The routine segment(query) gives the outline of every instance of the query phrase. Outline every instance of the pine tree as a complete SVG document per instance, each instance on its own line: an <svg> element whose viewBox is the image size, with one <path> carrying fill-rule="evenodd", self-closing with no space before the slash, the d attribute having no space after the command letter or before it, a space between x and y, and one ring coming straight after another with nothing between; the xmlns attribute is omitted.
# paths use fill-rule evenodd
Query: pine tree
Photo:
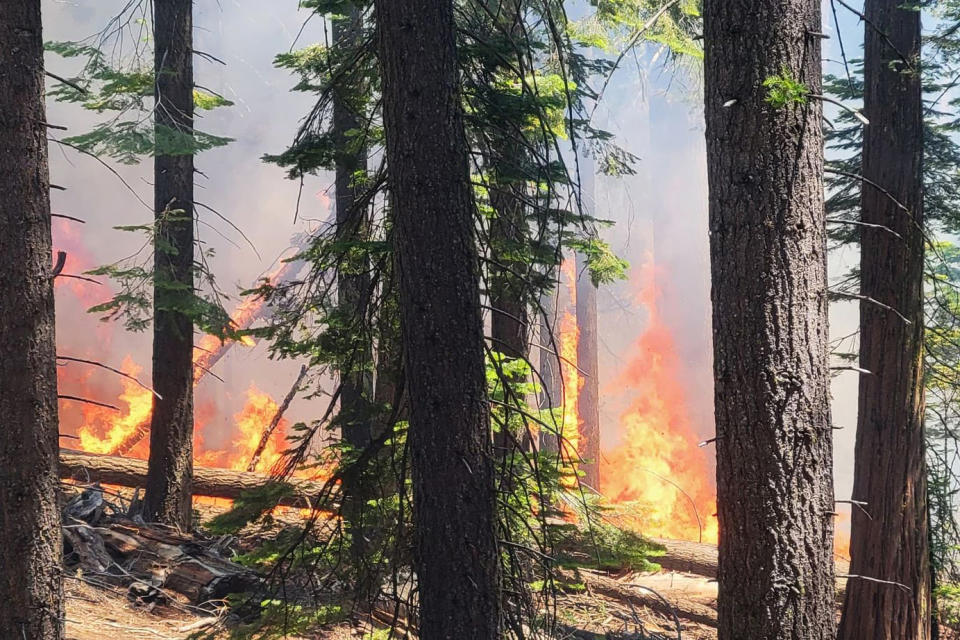
<svg viewBox="0 0 960 640"><path fill-rule="evenodd" d="M475 206L471 189L458 78L456 35L452 0L379 0L375 3L383 88L383 111L392 208L394 212L405 373L410 393L410 445L414 496L415 561L420 603L420 636L426 640L445 638L493 640L499 636L499 599L495 501L479 290L479 268L473 228Z"/></svg>
<svg viewBox="0 0 960 640"><path fill-rule="evenodd" d="M862 174L866 185L861 189L860 222L874 226L860 228L860 367L870 372L860 376L853 499L865 502L865 511L853 510L851 536L851 573L905 585L907 589L855 578L847 586L839 637L844 640L884 637L917 640L929 638L931 605L924 429L923 353L924 325L923 285L925 254L923 203L924 109L922 99L920 12L895 0L868 0L865 6L864 113L871 124L863 129Z"/></svg>
<svg viewBox="0 0 960 640"><path fill-rule="evenodd" d="M378 424L373 418L371 407L373 392L373 358L371 341L364 324L371 295L370 263L365 253L344 248L345 259L338 265L337 284L339 311L347 332L352 332L361 346L352 350L340 369L341 384L339 420L343 442L359 452L372 442ZM341 88L333 96L332 132L336 146L335 175L336 239L345 247L369 239L369 214L362 198L363 181L367 170L366 147L361 145L364 105L353 103L349 94ZM376 592L374 574L368 570L360 571L368 562L367 540L373 535L370 522L374 517L366 503L373 498L373 486L366 469L355 468L344 477L342 506L345 523L349 529L354 564L360 574L359 596L366 597ZM334 47L352 50L357 46L362 30L362 17L359 8L354 6L347 17L332 19Z"/></svg>
<svg viewBox="0 0 960 640"><path fill-rule="evenodd" d="M189 529L192 512L193 428L193 317L191 312L194 295L194 170L192 150L178 154L158 149L154 162L155 239L154 256L153 386L159 397L154 396L150 433L150 451L144 506L146 518ZM155 135L158 146L169 130L187 137L192 135L194 105L192 31L192 0L168 0L154 3Z"/></svg>
<svg viewBox="0 0 960 640"><path fill-rule="evenodd" d="M813 98L821 86L820 3L816 0L704 0L705 93L712 279L719 541L719 639L824 640L834 637L832 434L829 405L826 244L823 204L823 146L820 102Z"/></svg>
<svg viewBox="0 0 960 640"><path fill-rule="evenodd" d="M4 427L0 443L0 521L2 525L0 599L0 637L57 640L63 637L64 606L61 579L62 542L59 506L57 381L56 366L54 304L46 117L44 103L44 67L40 0L0 3L0 167L0 329L0 418Z"/></svg>

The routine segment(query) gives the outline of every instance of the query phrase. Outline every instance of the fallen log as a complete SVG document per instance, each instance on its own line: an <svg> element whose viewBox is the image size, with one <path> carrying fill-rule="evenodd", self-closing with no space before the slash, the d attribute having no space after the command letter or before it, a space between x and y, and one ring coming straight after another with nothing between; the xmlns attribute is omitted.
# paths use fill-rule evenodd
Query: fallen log
<svg viewBox="0 0 960 640"><path fill-rule="evenodd" d="M694 574L709 578L716 578L718 561L718 550L716 545L704 543L699 543L687 541L653 538L651 541L666 548L664 556L650 558L666 571L671 571Z"/></svg>
<svg viewBox="0 0 960 640"><path fill-rule="evenodd" d="M137 459L95 454L60 448L60 478L83 482L97 482L134 488L144 486L147 472L147 461ZM220 498L235 499L245 492L261 488L276 481L266 474L194 466L193 495ZM312 497L320 494L323 482L296 479L289 482L292 493L280 500L279 504L287 506L310 507Z"/></svg>
<svg viewBox="0 0 960 640"><path fill-rule="evenodd" d="M682 620L694 622L713 627L717 626L717 613L714 607L683 596L683 594L669 592L659 593L647 588L622 583L599 572L585 570L581 569L579 574L586 584L588 591L635 606L646 608L669 617L676 616Z"/></svg>
<svg viewBox="0 0 960 640"><path fill-rule="evenodd" d="M666 548L663 556L650 558L664 569L662 570L694 574L716 580L718 563L718 550L717 545L704 543L656 538L652 538L651 541ZM835 562L837 574L845 574L849 572L849 561L837 558Z"/></svg>

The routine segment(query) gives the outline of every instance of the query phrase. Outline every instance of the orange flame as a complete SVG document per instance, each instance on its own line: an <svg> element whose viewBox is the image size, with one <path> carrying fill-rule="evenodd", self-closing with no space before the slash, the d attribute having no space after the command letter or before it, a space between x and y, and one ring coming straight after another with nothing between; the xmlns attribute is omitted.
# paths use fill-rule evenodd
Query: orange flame
<svg viewBox="0 0 960 640"><path fill-rule="evenodd" d="M264 430L270 424L279 406L270 396L251 384L246 393L246 402L242 410L233 415L232 423L236 428L235 434L227 448L221 449L208 449L203 443L202 438L198 440L198 452L195 457L197 463L204 466L211 466L245 471L259 443ZM261 471L270 469L281 457L284 447L287 420L281 419L269 440L262 454L257 468Z"/></svg>
<svg viewBox="0 0 960 640"><path fill-rule="evenodd" d="M78 432L81 449L88 452L102 454L110 453L118 444L135 432L140 425L149 421L152 407L152 393L130 380L125 378L121 380L122 390L116 403L120 411L119 416L116 411L103 407L85 404L80 406L83 420ZM138 377L143 370L127 356L121 366L121 370ZM98 394L91 393L92 398Z"/></svg>
<svg viewBox="0 0 960 640"><path fill-rule="evenodd" d="M563 481L564 486L571 489L576 483L575 476L576 464L579 460L579 394L583 384L577 365L580 334L575 311L576 305L576 284L575 263L571 258L561 264L561 283L565 288L566 298L560 321L558 344L561 358L560 370L563 387L560 448L561 460L570 466L570 473Z"/></svg>
<svg viewBox="0 0 960 640"><path fill-rule="evenodd" d="M617 426L622 444L605 455L606 465L612 470L602 475L602 492L618 509L623 524L649 535L673 538L716 542L718 535L715 492L711 465L703 449L698 446L699 439L687 411L687 399L679 360L671 330L661 321L656 304L659 296L654 270L649 262L640 272L641 289L638 301L648 312L648 325L637 342L633 358L615 382L614 387L627 392L632 398L629 408L621 415Z"/></svg>

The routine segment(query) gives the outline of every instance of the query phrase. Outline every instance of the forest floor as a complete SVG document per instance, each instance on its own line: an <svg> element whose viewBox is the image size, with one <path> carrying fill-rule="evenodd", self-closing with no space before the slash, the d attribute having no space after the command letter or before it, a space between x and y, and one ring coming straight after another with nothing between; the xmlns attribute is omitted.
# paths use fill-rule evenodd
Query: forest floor
<svg viewBox="0 0 960 640"><path fill-rule="evenodd" d="M565 591L556 598L555 618L562 637L574 640L665 640L671 639L704 640L716 638L716 614L717 584L715 580L692 573L664 570L657 572L605 571L581 568L565 570L559 578ZM66 570L66 640L100 640L113 637L134 640L184 640L215 628L216 618L173 598L156 600L149 604L133 599L127 584L109 583L75 568ZM390 619L390 613L375 611L337 624L319 627L307 634L286 636L291 640L381 640L386 635L375 632L382 626L376 621ZM708 545L692 545L700 549L705 564L712 562L715 570L715 548ZM203 520L223 510L222 506L201 510ZM220 640L228 640L234 637L229 627L215 636ZM943 628L941 640L956 640L960 637ZM684 564L673 568L692 569L708 575L713 573ZM838 561L838 573L846 573L846 562ZM838 595L842 590L844 580L838 580ZM838 609L843 600L838 596ZM680 548L691 543L679 543Z"/></svg>
<svg viewBox="0 0 960 640"><path fill-rule="evenodd" d="M676 624L670 615L649 609L639 602L645 591L635 584L652 588L678 608L683 638L693 640L716 638L716 630L711 625L687 619L682 614L694 604L712 610L716 597L716 583L692 574L661 573L657 574L626 574L616 577L598 574L586 580L587 588L581 593L561 595L557 603L557 618L567 637L572 639L629 638L677 638ZM135 640L185 640L198 631L198 627L211 620L169 607L158 607L148 610L129 601L125 589L94 586L77 579L67 579L65 586L67 601L67 640L100 640L113 637ZM376 625L362 619L354 620L319 629L307 636L291 636L290 640L301 638L333 640L369 638ZM622 590L619 594L607 588L600 594L591 585L595 579L617 584ZM229 638L228 631L221 637Z"/></svg>

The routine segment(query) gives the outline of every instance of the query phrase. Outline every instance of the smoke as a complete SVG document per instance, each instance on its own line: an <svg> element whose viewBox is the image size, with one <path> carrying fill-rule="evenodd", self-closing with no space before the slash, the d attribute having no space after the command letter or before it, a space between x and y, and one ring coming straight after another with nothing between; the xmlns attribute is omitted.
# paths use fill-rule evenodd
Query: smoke
<svg viewBox="0 0 960 640"><path fill-rule="evenodd" d="M282 169L260 161L262 154L280 152L292 140L301 118L313 104L313 96L290 92L295 80L288 72L273 68L273 56L290 48L309 13L297 10L297 2L260 2L229 0L213 3L197 3L194 8L195 48L223 61L225 65L199 55L195 59L196 83L234 100L235 106L197 113L196 128L236 139L230 145L198 155L196 200L217 210L249 238L250 243L221 218L201 207L198 231L204 246L216 250L211 265L220 287L232 298L224 304L229 311L239 302L238 292L254 283L290 245L291 236L329 217L329 200L319 196L332 182L332 175L306 180L300 206L300 223L293 222L300 184L287 180ZM93 159L50 143L51 181L68 189L52 192L52 211L82 218L86 225L57 219L54 229L54 247L69 252L65 272L74 274L133 255L142 245L144 237L113 229L116 225L144 224L152 220L152 160L146 157L139 166L114 166L119 178ZM110 285L57 279L58 348L61 353L97 359L118 366L126 360L141 369L140 377L149 383L151 355L150 333L129 333L84 311L111 296ZM197 413L210 421L205 432L206 445L227 447L234 431L232 415L242 409L252 382L271 397L282 397L297 377L297 363L268 360L265 344L252 348L237 345L214 369L224 382L207 375L196 390ZM119 4L84 1L66 2L44 1L44 40L80 40L103 30ZM53 131L58 137L83 133L105 117L62 103L48 101L48 121L68 128L68 132ZM113 402L123 390L121 382L102 370L82 373L96 387L82 388L76 371L70 371L64 392L88 391L104 401ZM286 415L293 420L307 420L321 412L308 401L295 401ZM324 40L323 21L313 18L302 31L300 45ZM77 72L79 64L49 54L48 70L67 77ZM77 407L65 407L65 432L77 427Z"/></svg>
<svg viewBox="0 0 960 640"><path fill-rule="evenodd" d="M300 185L286 180L282 169L260 162L260 156L286 148L314 97L290 92L295 79L272 65L273 56L292 47L308 15L293 2L226 1L195 4L195 47L227 63L197 57L196 82L233 100L236 106L199 114L197 127L237 141L199 156L197 198L229 218L255 244L256 252L228 224L206 211L200 211L202 240L217 253L212 265L222 289L234 295L272 267L275 258L288 247L292 235L328 218L331 175L305 181L297 225L293 221ZM712 364L705 154L697 73L676 74L653 62L644 68L625 66L617 74L597 115L599 125L616 133L620 145L639 157L636 176L597 179L597 215L617 222L605 235L618 253L638 266L650 254L656 267L660 322L671 331L678 358L691 427L701 439L713 435ZM65 272L77 273L136 252L142 239L111 227L149 222L153 213L116 177L92 159L51 144L51 181L68 189L53 192L53 210L87 220L85 225L57 220L54 244L70 253ZM150 333L128 333L100 322L84 309L109 297L108 285L58 280L58 342L61 353L94 358L119 366L127 357L144 371L140 377L150 380ZM208 445L227 444L233 433L232 416L241 409L252 381L273 398L282 397L298 374L296 363L268 360L263 344L252 349L238 346L215 367L224 384L208 376L197 389L198 411L214 430L206 435ZM601 389L626 369L631 350L650 321L637 299L635 281L603 288L599 301ZM43 3L45 40L78 40L102 30L116 3L47 0ZM838 459L849 459L855 421L855 377L837 378L833 412L847 429L837 433ZM68 136L88 130L99 118L75 106L49 102L49 122L69 127ZM123 180L149 205L152 164L148 158L142 165L115 167ZM602 425L614 425L634 398L605 392L601 400ZM120 396L123 384L103 371L83 372L107 402ZM291 422L319 415L316 404L299 399L287 412ZM323 21L313 18L299 37L299 45L324 41ZM47 68L60 75L71 75L76 65L50 55ZM838 496L849 495L849 468L839 474ZM606 428L603 445L608 450L617 445L617 430ZM849 308L833 324L849 324ZM647 62L656 54L652 49L639 57Z"/></svg>

